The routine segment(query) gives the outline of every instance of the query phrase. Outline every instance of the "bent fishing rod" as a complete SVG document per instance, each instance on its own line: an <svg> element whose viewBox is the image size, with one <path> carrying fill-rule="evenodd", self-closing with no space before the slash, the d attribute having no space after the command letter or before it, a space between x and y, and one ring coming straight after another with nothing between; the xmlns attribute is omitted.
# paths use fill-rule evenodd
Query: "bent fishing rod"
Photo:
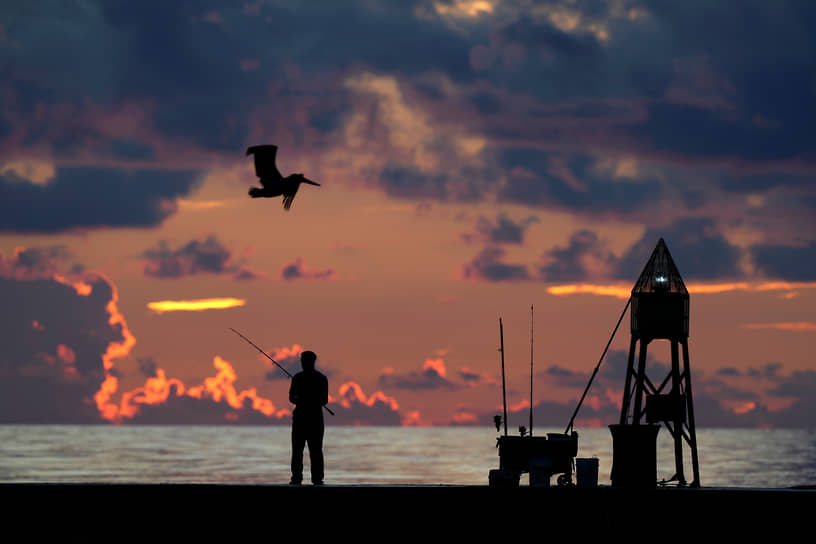
<svg viewBox="0 0 816 544"><path fill-rule="evenodd" d="M290 379L294 376L270 356L263 350L245 336L233 328L228 328L233 332L239 336L247 342L254 347L271 361L287 375ZM330 414L334 416L335 414L328 406L324 405L323 406Z"/></svg>
<svg viewBox="0 0 816 544"><path fill-rule="evenodd" d="M632 297L630 296L611 335L595 368L586 386L579 402L575 409L564 433L566 435L573 427L575 419L598 371L622 321L632 301Z"/></svg>

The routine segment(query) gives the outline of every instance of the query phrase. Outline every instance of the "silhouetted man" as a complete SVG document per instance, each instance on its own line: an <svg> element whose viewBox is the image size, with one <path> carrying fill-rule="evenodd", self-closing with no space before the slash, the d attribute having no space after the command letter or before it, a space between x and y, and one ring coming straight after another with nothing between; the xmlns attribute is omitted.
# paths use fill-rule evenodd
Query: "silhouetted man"
<svg viewBox="0 0 816 544"><path fill-rule="evenodd" d="M324 470L322 447L324 432L323 407L328 401L328 381L325 375L315 369L316 355L313 351L302 351L301 356L302 370L292 378L289 395L290 402L294 404L292 431L292 453L291 468L292 476L290 484L299 485L302 481L304 446L308 443L310 457L312 484L319 485L323 484Z"/></svg>

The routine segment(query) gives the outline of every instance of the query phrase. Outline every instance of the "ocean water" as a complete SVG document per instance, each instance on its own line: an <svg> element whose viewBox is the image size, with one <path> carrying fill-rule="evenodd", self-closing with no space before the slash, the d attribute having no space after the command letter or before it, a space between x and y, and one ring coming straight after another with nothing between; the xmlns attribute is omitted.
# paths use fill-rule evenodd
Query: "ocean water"
<svg viewBox="0 0 816 544"><path fill-rule="evenodd" d="M283 484L289 480L290 429L282 426L84 426L0 425L0 483L142 483ZM428 428L327 426L324 446L327 484L458 485L487 485L489 470L499 467L495 429L483 427ZM816 484L816 430L702 429L697 432L701 479L703 487L749 487L774 488ZM600 485L608 484L612 458L612 438L607 428L578 429L578 457L598 457ZM658 436L658 478L669 478L674 472L673 447L664 428ZM684 450L686 478L692 479L688 448ZM564 429L536 429L536 435ZM308 482L308 450L305 456L305 474Z"/></svg>

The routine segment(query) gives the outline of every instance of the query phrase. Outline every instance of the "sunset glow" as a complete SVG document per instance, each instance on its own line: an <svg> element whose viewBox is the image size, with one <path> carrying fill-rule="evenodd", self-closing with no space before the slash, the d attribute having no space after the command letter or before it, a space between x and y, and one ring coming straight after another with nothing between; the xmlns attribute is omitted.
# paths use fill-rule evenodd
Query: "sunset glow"
<svg viewBox="0 0 816 544"><path fill-rule="evenodd" d="M139 415L145 406L160 406L175 398L187 397L199 400L209 400L216 403L223 403L238 412L251 409L271 418L280 419L289 415L289 410L278 410L271 400L258 395L256 388L249 388L239 392L235 387L237 376L233 367L228 361L216 356L213 360L213 365L218 373L214 376L205 378L203 383L188 387L180 380L167 378L165 370L158 368L155 376L147 379L142 387L123 393L121 403L118 407L108 405L103 413L112 421L122 423ZM241 416L232 412L223 414L226 419L237 421Z"/></svg>
<svg viewBox="0 0 816 544"><path fill-rule="evenodd" d="M328 378L334 425L490 425L504 386L515 428L533 411L537 424L565 425L606 343L610 344L577 420L603 425L619 420L632 328L629 314L609 336L655 246L663 240L689 293L689 346L698 426L814 427L816 390L816 182L814 72L816 10L794 1L752 2L745 18L713 1L687 0L687 10L645 0L522 2L479 0L344 3L306 2L294 10L280 2L171 2L172 8L89 0L44 10L0 9L0 197L0 361L0 423L287 424L291 414L286 373L227 329L234 327L292 374L301 370L301 351L315 351L318 367ZM300 174L319 185L301 184L294 201L261 189L270 179L248 148L276 145L273 177ZM670 348L649 349L649 366L671 365Z"/></svg>
<svg viewBox="0 0 816 544"><path fill-rule="evenodd" d="M147 307L159 314L167 312L184 311L201 311L213 309L225 309L243 306L247 303L245 300L233 298L211 298L209 299L185 300L176 301L170 300L151 302L147 304Z"/></svg>
<svg viewBox="0 0 816 544"><path fill-rule="evenodd" d="M742 328L755 330L760 329L772 329L799 332L816 332L816 322L781 322L777 323L754 323L741 325Z"/></svg>
<svg viewBox="0 0 816 544"><path fill-rule="evenodd" d="M715 294L739 291L756 292L781 291L788 292L807 289L816 289L816 282L761 282L755 283L741 282L733 283L713 283L709 284L691 283L685 285L690 294ZM590 294L627 299L631 294L632 286L614 285L580 284L573 285L559 285L547 287L547 292L557 296L562 296L578 294Z"/></svg>

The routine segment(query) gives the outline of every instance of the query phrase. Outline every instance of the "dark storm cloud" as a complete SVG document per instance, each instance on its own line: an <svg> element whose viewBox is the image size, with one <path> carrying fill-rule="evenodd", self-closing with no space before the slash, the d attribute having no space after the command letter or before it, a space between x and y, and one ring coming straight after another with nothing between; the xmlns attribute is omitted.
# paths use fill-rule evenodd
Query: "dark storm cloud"
<svg viewBox="0 0 816 544"><path fill-rule="evenodd" d="M813 150L816 138L808 127L816 116L813 79L816 74L811 58L816 44L807 29L816 19L816 9L808 2L749 2L739 8L739 16L724 5L700 1L680 8L666 4L648 6L654 23L663 33L663 39L655 42L651 52L683 59L699 59L707 64L709 73L728 83L732 90L727 97L733 111L716 112L708 108L656 103L650 110L649 121L641 128L648 141L665 150L699 156L737 156L754 160L779 159L793 157Z"/></svg>
<svg viewBox="0 0 816 544"><path fill-rule="evenodd" d="M792 281L812 281L816 279L816 241L802 244L785 246L777 244L761 244L755 245L750 248L754 263L758 271L764 276Z"/></svg>
<svg viewBox="0 0 816 544"><path fill-rule="evenodd" d="M496 84L516 90L532 91L538 98L547 100L581 96L594 96L606 88L603 49L596 36L589 32L567 32L556 27L548 18L531 16L526 13L514 19L491 27L489 37L485 39L478 35L474 36L474 46L471 50L471 66L478 71L480 76ZM498 106L487 106L491 109L498 109Z"/></svg>
<svg viewBox="0 0 816 544"><path fill-rule="evenodd" d="M385 388L391 388L411 390L426 390L443 389L452 390L459 389L462 385L452 381L435 365L426 364L421 370L408 372L403 374L399 374L394 372L384 372L378 378L378 386Z"/></svg>
<svg viewBox="0 0 816 544"><path fill-rule="evenodd" d="M534 274L530 274L526 265L504 263L505 251L501 247L488 246L469 263L461 267L460 278L487 281L534 280L548 282L571 282L592 279L630 279L639 275L655 248L660 238L663 238L683 278L695 280L706 280L735 278L743 274L740 264L744 253L742 249L730 243L719 231L713 220L705 218L680 219L663 228L651 228L619 257L609 250L605 241L601 240L594 231L580 230L573 233L566 246L557 246L546 251L542 256ZM806 271L800 278L810 272L807 259L799 261Z"/></svg>
<svg viewBox="0 0 816 544"><path fill-rule="evenodd" d="M3 20L8 46L0 50L5 82L0 89L0 150L37 149L56 158L83 156L89 161L160 164L169 160L168 144L186 148L185 161L209 160L211 150L233 154L249 138L272 138L315 150L355 151L344 138L351 119L366 112L373 127L387 116L347 82L363 74L393 80L408 112L431 120L399 158L386 143L372 152L380 161L351 173L391 196L414 199L478 201L488 199L603 218L638 220L649 226L694 214L702 216L722 207L759 231L782 205L795 202L799 211L776 222L785 230L812 214L816 105L816 73L812 61L816 45L808 29L816 20L816 9L802 2L748 2L738 10L695 0L684 10L674 6L607 3L498 4L475 17L457 17L455 3L404 2L375 6L362 0L340 6L318 3L295 8L281 1L250 5L211 1L140 6L120 1L62 5L38 14L30 6L7 11ZM0 179L0 231L49 232L96 226L154 226L174 212L173 201L193 190L192 173L147 173L157 184L124 182L143 175L105 167L79 169L62 167L49 185L18 184L7 170ZM799 246L782 247L776 237L751 251L758 270L766 275L789 279L811 278L813 245L806 232ZM737 249L713 234L699 236L696 250L676 259L687 275L705 280L735 274ZM526 266L505 263L495 249L487 249L464 269L468 277L492 280L523 279L530 275ZM621 157L652 162L640 174L623 178L600 166L604 159ZM560 255L542 271L551 277L588 273L578 255ZM748 212L729 195L777 191L765 209ZM462 136L485 138L488 145L466 159L449 152ZM725 167L734 159L743 166L711 178L697 175L713 164ZM628 278L642 262L627 252L620 275ZM362 148L368 150L381 134L373 130L364 134ZM415 164L416 155L433 154L432 166ZM105 183L88 181L79 189L77 177L105 177ZM559 23L556 14L574 16L573 24ZM405 127L394 122L388 129L399 135ZM123 114L130 122L105 122ZM238 272L237 278L250 279L252 271ZM493 243L511 243L511 238L499 236ZM118 198L125 185L134 193Z"/></svg>
<svg viewBox="0 0 816 544"><path fill-rule="evenodd" d="M13 258L7 261L0 254L0 273L11 273L17 277L22 276L28 278L43 278L52 276L57 270L58 262L68 258L72 255L64 244L44 247L30 247L17 250Z"/></svg>
<svg viewBox="0 0 816 544"><path fill-rule="evenodd" d="M533 223L540 222L536 216L530 216L517 222L510 218L506 214L502 213L496 216L495 222L483 216L479 216L474 227L475 232L461 233L459 238L468 243L472 243L477 242L491 244L522 244L526 229Z"/></svg>
<svg viewBox="0 0 816 544"><path fill-rule="evenodd" d="M816 173L803 173L778 171L768 173L760 172L751 174L737 175L722 174L717 181L718 185L730 193L746 194L755 193L764 193L776 189L792 190L798 193L812 188L816 182ZM811 200L807 207L812 208L814 204Z"/></svg>
<svg viewBox="0 0 816 544"><path fill-rule="evenodd" d="M233 153L249 138L272 137L319 150L337 144L351 115L367 108L344 82L364 72L396 79L420 112L430 112L456 126L474 127L475 135L509 142L501 151L490 149L474 172L418 169L407 160L394 160L368 173L387 194L407 198L482 199L497 190L502 201L588 213L630 214L648 207L668 194L655 178L620 181L594 171L587 154L627 155L642 159L678 155L689 164L716 157L733 157L755 162L797 157L812 164L813 76L813 37L805 30L814 19L814 9L797 2L747 3L736 18L732 9L694 0L687 11L667 6L593 2L496 5L472 18L455 16L456 3L415 1L377 5L361 0L338 5L319 3L293 7L281 1L248 5L214 1L143 6L121 1L62 5L35 15L33 7L10 10L3 20L10 46L0 52L5 63L7 115L0 122L18 136L4 139L12 147L43 145L64 156L94 140L93 152L125 161L167 161L159 141L194 145L193 156L204 149ZM144 116L133 133L111 133L80 115L87 99L102 113L126 104L137 105ZM705 186L690 191L699 206L710 194ZM513 168L533 173L533 181L513 174ZM49 119L43 123L43 106L55 105ZM80 114L60 114L66 105L79 109ZM523 145L541 147L549 152L524 150ZM557 16L572 17L571 24L559 23ZM446 141L436 130L431 139Z"/></svg>
<svg viewBox="0 0 816 544"><path fill-rule="evenodd" d="M707 110L685 105L666 105L652 106L649 110L649 122L631 132L644 135L644 146L671 153L703 157L709 156L722 157L741 157L753 160L777 160L794 158L813 149L816 141L805 127L797 126L791 127L791 133L784 131L781 126L759 124L756 118L735 120ZM781 94L774 98L783 98Z"/></svg>
<svg viewBox="0 0 816 544"><path fill-rule="evenodd" d="M16 280L14 259L1 266L0 283L0 327L4 332L3 348L0 352L0 368L4 376L0 383L0 421L7 423L98 423L102 422L92 398L105 378L103 359L112 343L122 344L125 340L122 322L113 322L109 307L114 295L114 288L106 279L88 274L82 279L91 291L81 295L74 286L54 278L52 267L38 267L43 276ZM21 267L28 266L25 256Z"/></svg>
<svg viewBox="0 0 816 544"><path fill-rule="evenodd" d="M16 95L29 104L89 98L96 103L150 102L155 126L162 134L214 150L234 151L256 125L252 113L263 108L275 118L286 117L305 101L316 105L313 127L320 132L336 126L337 119L331 119L328 94L339 90L324 87L336 83L335 75L362 68L411 74L436 70L462 79L470 73L468 57L470 43L437 18L419 19L413 14L418 3L402 2L372 8L365 0L342 5L309 4L296 7L280 2L266 2L248 10L244 3L212 2L181 3L173 2L138 6L126 1L107 1L63 6L35 13L34 7L14 9L4 19L9 35L21 44L20 49L4 48L3 54L10 80L39 90L36 99L21 89ZM132 142L124 150L127 155L150 156L146 142ZM307 133L295 131L293 135L302 137Z"/></svg>
<svg viewBox="0 0 816 544"><path fill-rule="evenodd" d="M240 408L235 408L222 400L216 400L210 397L196 398L185 395L177 395L176 385L170 385L170 396L163 402L158 404L140 404L138 413L126 421L128 424L149 425L210 425L233 424L265 425L272 424L289 424L289 417L268 416L252 408L252 398L246 398Z"/></svg>
<svg viewBox="0 0 816 544"><path fill-rule="evenodd" d="M624 383L628 362L628 351L616 350L611 350L606 356L595 379L600 383L608 386L619 388ZM661 362L662 358L670 358L669 346L668 342L655 341L650 344L647 353L646 365L647 373L652 379L652 383L659 383L668 373L670 369L668 364ZM634 363L637 368L639 352L636 352ZM654 378L660 375L660 379Z"/></svg>
<svg viewBox="0 0 816 544"><path fill-rule="evenodd" d="M160 241L157 247L145 250L141 256L147 260L144 271L145 275L161 278L174 278L201 273L207 273L220 274L228 271L228 264L233 254L218 241L215 236L211 236L202 241L194 240L179 248L174 250L169 247L166 241Z"/></svg>
<svg viewBox="0 0 816 544"><path fill-rule="evenodd" d="M794 399L794 403L788 408L773 413L773 427L796 427L813 428L816 424L816 375L816 371L810 370L795 371L788 375L780 378L776 387L770 390L769 394L775 396Z"/></svg>
<svg viewBox="0 0 816 544"><path fill-rule="evenodd" d="M196 173L188 171L128 170L99 167L58 167L53 178L45 185L35 184L21 179L13 172L0 173L0 231L27 233L51 233L86 228L117 227L148 227L158 225L176 211L176 199L190 193L196 185Z"/></svg>
<svg viewBox="0 0 816 544"><path fill-rule="evenodd" d="M202 241L193 240L176 249L171 249L165 240L161 240L156 247L145 250L141 256L145 260L144 275L162 279L177 278L205 273L219 275L232 275L236 281L247 281L255 279L260 276L247 267L238 265L233 258L233 252L221 243L216 236L210 236Z"/></svg>
<svg viewBox="0 0 816 544"><path fill-rule="evenodd" d="M783 368L782 362L773 362L772 363L768 363L759 368L748 368L745 372L746 375L753 378L765 378L772 379L778 377Z"/></svg>
<svg viewBox="0 0 816 544"><path fill-rule="evenodd" d="M740 371L733 367L724 367L717 370L716 375L721 376L731 377L740 375Z"/></svg>
<svg viewBox="0 0 816 544"><path fill-rule="evenodd" d="M555 383L557 385L569 387L582 387L586 385L589 375L585 373L576 372L556 365L544 369L543 373L539 373L539 377L543 377L549 382Z"/></svg>
<svg viewBox="0 0 816 544"><path fill-rule="evenodd" d="M496 379L486 373L482 373L463 367L458 370L458 376L462 383L468 386L487 385L498 385Z"/></svg>
<svg viewBox="0 0 816 544"><path fill-rule="evenodd" d="M731 382L734 376L728 374L724 374L717 371L714 378L708 378L703 382L704 394L712 395L719 399L732 401L759 402L759 395L757 391L752 390L748 390Z"/></svg>
<svg viewBox="0 0 816 544"><path fill-rule="evenodd" d="M110 143L111 153L114 158L119 158L129 160L139 160L156 159L155 151L149 146L135 141L117 140Z"/></svg>
<svg viewBox="0 0 816 544"><path fill-rule="evenodd" d="M796 370L789 376L780 377L778 385L769 391L770 394L780 397L792 397L798 399L803 399L812 398L816 393L816 371L812 370Z"/></svg>
<svg viewBox="0 0 816 544"><path fill-rule="evenodd" d="M617 263L617 259L605 246L594 232L586 230L581 230L572 234L567 247L556 247L546 252L542 257L542 264L539 268L541 280L558 282L567 281L579 281L604 274Z"/></svg>
<svg viewBox="0 0 816 544"><path fill-rule="evenodd" d="M294 260L284 265L279 274L279 279L286 281L305 280L330 280L336 278L336 272L333 268L319 269L314 269L306 265L300 256Z"/></svg>
<svg viewBox="0 0 816 544"><path fill-rule="evenodd" d="M502 281L511 281L530 280L530 275L526 265L510 264L503 262L506 253L503 248L492 246L488 246L483 249L471 262L462 266L461 271L461 279L491 281L491 282Z"/></svg>
<svg viewBox="0 0 816 544"><path fill-rule="evenodd" d="M505 185L500 188L498 198L502 201L581 213L600 214L625 214L656 204L666 193L657 180L651 179L619 180L608 174L596 170L596 161L587 155L577 154L567 156L530 149L511 149L503 152L500 160L505 170L509 172Z"/></svg>
<svg viewBox="0 0 816 544"><path fill-rule="evenodd" d="M664 228L648 228L640 240L622 255L618 268L618 277L623 278L637 277L653 251L659 239L663 238L681 275L685 279L706 280L737 277L741 275L739 263L742 257L741 249L731 244L719 231L713 220L705 218L690 218L676 221Z"/></svg>
<svg viewBox="0 0 816 544"><path fill-rule="evenodd" d="M450 178L445 174L427 174L412 168L396 165L392 165L384 168L379 175L379 185L389 196L403 197L445 199L448 195L447 184Z"/></svg>
<svg viewBox="0 0 816 544"><path fill-rule="evenodd" d="M233 278L237 281L249 281L257 279L261 276L258 273L246 267L241 267L235 274Z"/></svg>
<svg viewBox="0 0 816 544"><path fill-rule="evenodd" d="M816 423L814 416L816 393L816 372L809 370L786 371L783 364L777 362L767 364L760 368L750 368L744 371L717 372L717 376L722 379L705 380L700 384L695 385L695 415L698 411L698 401L703 404L702 417L698 419L702 424L712 426L770 426L778 428L812 428ZM729 411L718 412L707 408L719 406L719 399L744 401L750 405L742 414L735 414ZM772 411L760 400L763 395L785 399L793 402L788 407ZM748 379L753 386L748 390L744 385ZM761 387L757 389L756 384L761 382Z"/></svg>

